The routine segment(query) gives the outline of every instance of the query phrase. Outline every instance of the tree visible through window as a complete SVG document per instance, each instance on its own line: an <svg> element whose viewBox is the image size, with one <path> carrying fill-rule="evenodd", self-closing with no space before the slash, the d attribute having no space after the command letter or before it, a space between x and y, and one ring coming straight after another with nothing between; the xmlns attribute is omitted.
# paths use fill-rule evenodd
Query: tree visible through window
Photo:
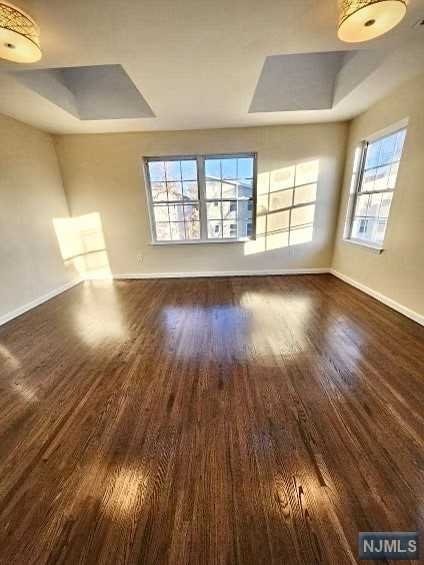
<svg viewBox="0 0 424 565"><path fill-rule="evenodd" d="M145 158L147 185L151 215L153 239L158 242L210 241L242 241L250 239L254 236L254 217L256 190L255 155L250 154L240 155L180 157L176 158Z"/></svg>
<svg viewBox="0 0 424 565"><path fill-rule="evenodd" d="M346 232L346 238L360 241L381 247L384 241L387 225L406 134L406 129L402 129L372 141L364 141L356 151L354 168L351 187L352 210Z"/></svg>

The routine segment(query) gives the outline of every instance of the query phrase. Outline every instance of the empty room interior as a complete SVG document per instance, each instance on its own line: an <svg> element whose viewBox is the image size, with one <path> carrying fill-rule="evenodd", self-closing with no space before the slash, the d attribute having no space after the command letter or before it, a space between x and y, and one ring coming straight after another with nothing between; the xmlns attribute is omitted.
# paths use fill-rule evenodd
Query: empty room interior
<svg viewBox="0 0 424 565"><path fill-rule="evenodd" d="M10 565L231 565L301 565L418 562L424 549L424 0L38 0L0 0L0 563Z"/></svg>

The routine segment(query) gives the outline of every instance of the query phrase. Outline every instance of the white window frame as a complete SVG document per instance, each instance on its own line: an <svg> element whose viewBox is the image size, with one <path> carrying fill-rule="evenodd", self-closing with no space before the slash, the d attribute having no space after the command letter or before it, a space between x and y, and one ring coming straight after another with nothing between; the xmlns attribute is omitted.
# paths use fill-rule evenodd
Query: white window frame
<svg viewBox="0 0 424 565"><path fill-rule="evenodd" d="M158 156L143 156L143 164L145 188L148 205L151 241L151 245L189 245L210 244L233 243L243 243L256 239L257 192L257 152L242 152L240 153L210 154L166 155ZM207 227L207 202L212 200L206 198L205 160L210 159L224 159L226 158L253 158L253 170L252 197L247 200L252 202L252 232L251 236L243 238L226 238L208 239ZM151 184L148 163L154 161L172 161L195 160L197 164L197 169L199 193L199 205L200 239L194 240L158 240L156 236L156 225L154 213L154 202L152 197ZM215 199L220 202L227 201L241 200L236 198ZM174 204L184 203L182 201L175 201Z"/></svg>
<svg viewBox="0 0 424 565"><path fill-rule="evenodd" d="M368 147L372 143L383 139L403 130L407 133L408 119L405 119L365 138L358 144L355 150L351 184L343 238L345 242L371 249L378 253L384 252L384 242L386 237L391 211L391 206L388 214L386 228L383 241L380 243L370 240L355 238L351 237L357 199L359 195L374 194L395 193L398 177L403 156L404 146L400 156L399 163L399 167L394 188L372 191L360 191L362 184Z"/></svg>

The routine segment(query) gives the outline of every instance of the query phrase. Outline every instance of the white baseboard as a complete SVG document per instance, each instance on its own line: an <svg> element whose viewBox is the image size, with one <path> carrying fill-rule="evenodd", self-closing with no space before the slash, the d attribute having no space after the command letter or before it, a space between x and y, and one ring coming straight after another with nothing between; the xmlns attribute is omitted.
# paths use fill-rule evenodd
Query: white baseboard
<svg viewBox="0 0 424 565"><path fill-rule="evenodd" d="M414 311L386 296L370 288L363 284L356 281L332 268L329 272L335 276L350 285L358 289L402 314L416 322L424 326L424 316Z"/></svg>
<svg viewBox="0 0 424 565"><path fill-rule="evenodd" d="M20 307L1 316L0 317L0 326L15 318L36 307L47 301L81 283L83 279L77 279L50 291L46 294Z"/></svg>
<svg viewBox="0 0 424 565"><path fill-rule="evenodd" d="M244 271L219 271L191 272L177 272L145 273L131 273L117 274L113 275L113 279L152 279L175 278L194 278L217 277L261 276L280 275L292 275L315 274L323 274L331 272L329 268L309 268L305 269L284 269Z"/></svg>

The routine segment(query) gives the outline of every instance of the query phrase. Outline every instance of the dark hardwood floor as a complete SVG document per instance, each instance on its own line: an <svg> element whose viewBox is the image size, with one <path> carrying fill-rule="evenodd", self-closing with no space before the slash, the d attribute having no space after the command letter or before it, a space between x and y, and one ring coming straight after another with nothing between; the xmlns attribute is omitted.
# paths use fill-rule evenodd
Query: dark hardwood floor
<svg viewBox="0 0 424 565"><path fill-rule="evenodd" d="M423 541L424 498L424 328L329 275L304 276L100 282L83 284L0 328L0 564L243 564L356 564L358 531L419 530Z"/></svg>

